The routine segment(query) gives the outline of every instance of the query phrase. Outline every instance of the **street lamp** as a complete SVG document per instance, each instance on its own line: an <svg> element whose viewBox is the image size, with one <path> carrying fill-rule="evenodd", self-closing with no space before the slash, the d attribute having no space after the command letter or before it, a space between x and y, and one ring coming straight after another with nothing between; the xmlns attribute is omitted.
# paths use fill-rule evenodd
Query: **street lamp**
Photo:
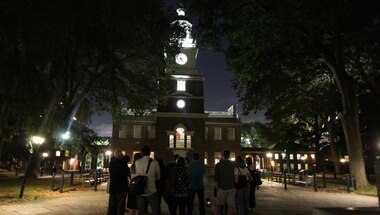
<svg viewBox="0 0 380 215"><path fill-rule="evenodd" d="M25 186L26 182L26 177L29 165L29 164L31 161L31 156L30 156L34 151L33 144L36 144L38 146L44 143L46 139L40 136L32 136L30 139L29 144L30 148L29 150L30 154L28 157L25 166L25 170L23 180L21 186L19 197L20 198L24 197L23 196Z"/></svg>

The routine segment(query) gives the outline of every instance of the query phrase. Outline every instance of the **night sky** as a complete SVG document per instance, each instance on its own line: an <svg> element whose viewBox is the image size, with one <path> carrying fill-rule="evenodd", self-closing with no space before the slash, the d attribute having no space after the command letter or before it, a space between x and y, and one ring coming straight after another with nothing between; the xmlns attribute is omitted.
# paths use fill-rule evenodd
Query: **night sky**
<svg viewBox="0 0 380 215"><path fill-rule="evenodd" d="M212 54L205 50L200 49L198 53L197 64L198 73L205 75L204 89L205 101L205 111L226 111L232 104L238 104L239 99L237 97L235 92L232 87L232 74L227 68L224 54L220 53ZM95 114L92 118L91 128L95 130L101 136L111 136L112 124L111 114L107 113L100 114L102 115ZM247 116L240 116L243 122L255 121L266 122L263 112L255 114L252 113ZM176 0L167 0L166 3L168 7L170 5L176 9ZM238 111L241 111L241 105L238 105Z"/></svg>

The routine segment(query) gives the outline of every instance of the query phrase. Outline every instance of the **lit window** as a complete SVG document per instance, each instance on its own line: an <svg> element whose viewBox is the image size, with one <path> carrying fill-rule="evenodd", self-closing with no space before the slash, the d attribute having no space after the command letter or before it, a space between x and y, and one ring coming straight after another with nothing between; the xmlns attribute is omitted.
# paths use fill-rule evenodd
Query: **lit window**
<svg viewBox="0 0 380 215"><path fill-rule="evenodd" d="M230 155L230 160L235 161L236 157L234 152L231 152Z"/></svg>
<svg viewBox="0 0 380 215"><path fill-rule="evenodd" d="M301 154L297 154L297 160L301 160Z"/></svg>
<svg viewBox="0 0 380 215"><path fill-rule="evenodd" d="M119 138L126 138L127 136L127 126L125 125L121 125L119 129Z"/></svg>
<svg viewBox="0 0 380 215"><path fill-rule="evenodd" d="M227 139L230 140L235 140L235 128L228 128L227 133Z"/></svg>
<svg viewBox="0 0 380 215"><path fill-rule="evenodd" d="M297 164L298 168L298 170L301 170L302 168L301 164Z"/></svg>
<svg viewBox="0 0 380 215"><path fill-rule="evenodd" d="M133 138L141 138L141 132L142 126L140 125L135 125L134 128Z"/></svg>
<svg viewBox="0 0 380 215"><path fill-rule="evenodd" d="M154 126L148 126L148 138L150 139L154 139L156 134L156 127Z"/></svg>
<svg viewBox="0 0 380 215"><path fill-rule="evenodd" d="M275 155L275 160L278 160L279 158L279 154L277 152Z"/></svg>
<svg viewBox="0 0 380 215"><path fill-rule="evenodd" d="M184 143L185 139L185 134L184 130L185 132L184 128L180 127L176 129L176 148L183 148L185 147Z"/></svg>
<svg viewBox="0 0 380 215"><path fill-rule="evenodd" d="M290 169L293 170L294 170L295 165L293 164L294 163L290 164Z"/></svg>
<svg viewBox="0 0 380 215"><path fill-rule="evenodd" d="M308 154L304 154L304 158L307 159L308 158Z"/></svg>
<svg viewBox="0 0 380 215"><path fill-rule="evenodd" d="M208 152L205 152L204 155L204 164L207 165L208 163Z"/></svg>
<svg viewBox="0 0 380 215"><path fill-rule="evenodd" d="M214 161L216 165L220 160L221 158L221 152L215 152L214 155Z"/></svg>
<svg viewBox="0 0 380 215"><path fill-rule="evenodd" d="M177 91L186 91L186 81L184 80L177 80Z"/></svg>
<svg viewBox="0 0 380 215"><path fill-rule="evenodd" d="M286 153L282 153L281 156L282 154L282 159L286 159Z"/></svg>
<svg viewBox="0 0 380 215"><path fill-rule="evenodd" d="M219 127L215 127L214 130L214 140L221 140L222 138L222 129Z"/></svg>
<svg viewBox="0 0 380 215"><path fill-rule="evenodd" d="M169 148L174 148L174 135L169 135Z"/></svg>
<svg viewBox="0 0 380 215"><path fill-rule="evenodd" d="M292 160L294 159L294 154L289 154L289 159Z"/></svg>
<svg viewBox="0 0 380 215"><path fill-rule="evenodd" d="M191 135L186 135L186 148L191 148Z"/></svg>
<svg viewBox="0 0 380 215"><path fill-rule="evenodd" d="M315 159L315 154L311 154L311 158L314 159Z"/></svg>

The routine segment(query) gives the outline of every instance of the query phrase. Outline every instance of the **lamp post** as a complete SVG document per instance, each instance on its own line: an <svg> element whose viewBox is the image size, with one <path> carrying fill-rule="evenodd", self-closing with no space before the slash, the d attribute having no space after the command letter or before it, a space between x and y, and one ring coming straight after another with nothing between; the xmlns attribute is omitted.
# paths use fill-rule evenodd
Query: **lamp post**
<svg viewBox="0 0 380 215"><path fill-rule="evenodd" d="M22 198L23 196L25 186L26 182L26 177L29 166L29 164L31 161L31 156L34 152L33 144L35 144L38 146L44 143L45 141L45 139L43 137L39 136L32 136L29 142L29 147L30 147L29 151L30 153L28 157L25 165L25 169L24 176L22 182L20 191L19 198Z"/></svg>

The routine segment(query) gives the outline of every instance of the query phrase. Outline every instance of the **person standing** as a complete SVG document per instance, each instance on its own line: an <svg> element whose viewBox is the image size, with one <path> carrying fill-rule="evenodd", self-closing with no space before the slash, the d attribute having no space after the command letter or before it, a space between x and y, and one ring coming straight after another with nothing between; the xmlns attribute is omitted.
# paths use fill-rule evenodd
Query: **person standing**
<svg viewBox="0 0 380 215"><path fill-rule="evenodd" d="M205 215L205 207L204 190L204 186L203 179L205 172L205 168L204 164L200 161L199 160L199 154L194 152L193 157L193 161L189 164L188 168L189 178L189 189L187 211L187 215L192 215L193 210L194 206L194 202L195 194L197 195L199 204L199 215Z"/></svg>
<svg viewBox="0 0 380 215"><path fill-rule="evenodd" d="M255 193L258 186L262 184L259 173L253 165L253 162L251 157L247 157L246 160L248 168L252 177L252 181L250 183L249 202L249 206L250 210L251 210L256 207L256 202Z"/></svg>
<svg viewBox="0 0 380 215"><path fill-rule="evenodd" d="M229 160L230 155L230 151L226 148L223 152L223 157L220 162L215 165L215 175L217 194L216 206L214 214L219 215L223 206L226 202L228 208L226 213L229 215L233 215L235 208L235 196L236 192L235 185L234 170L235 166L234 162Z"/></svg>
<svg viewBox="0 0 380 215"><path fill-rule="evenodd" d="M131 172L129 167L128 164L130 161L130 156L128 155L124 155L122 159L127 170L127 185L129 188L129 181L131 178ZM125 207L127 197L128 193L129 192L127 192L124 199L123 203L123 207L124 207L126 212L128 212L128 211Z"/></svg>
<svg viewBox="0 0 380 215"><path fill-rule="evenodd" d="M168 164L166 168L166 170L163 174L165 182L165 191L163 197L168 206L169 211L170 215L174 215L176 212L176 208L174 208L174 198L172 192L172 183L170 179L171 173L176 164L176 161L180 155L176 154L173 157L173 162Z"/></svg>
<svg viewBox="0 0 380 215"><path fill-rule="evenodd" d="M133 195L129 193L128 195L127 206L130 210L130 214L133 215L137 215L137 199L136 195ZM136 168L135 164L138 159L142 158L142 157L141 153L135 153L133 157L133 164L131 166L131 177L132 179L135 175L136 177Z"/></svg>
<svg viewBox="0 0 380 215"><path fill-rule="evenodd" d="M146 175L147 179L146 186L143 194L137 196L137 206L139 215L144 215L146 211L146 204L149 204L152 210L153 215L160 215L160 208L155 181L160 179L160 168L158 162L150 158L150 148L146 145L141 148L141 152L143 157L135 162L137 175ZM147 173L146 172L149 166L149 169Z"/></svg>
<svg viewBox="0 0 380 215"><path fill-rule="evenodd" d="M236 166L234 170L235 179L236 187L236 207L237 215L248 215L249 213L249 198L250 184L249 184L252 180L252 178L248 169L242 157L240 155L236 157Z"/></svg>
<svg viewBox="0 0 380 215"><path fill-rule="evenodd" d="M173 204L174 213L175 215L178 207L179 209L179 214L182 215L186 215L186 208L188 192L188 173L187 171L185 158L181 157L178 157L176 164L176 165L172 170L171 174L171 178L173 189L173 195L174 199Z"/></svg>
<svg viewBox="0 0 380 215"><path fill-rule="evenodd" d="M123 215L125 211L125 197L128 190L128 185L127 168L123 161L122 162L123 155L122 151L119 149L114 152L115 157L111 159L109 166L110 177L109 200L109 204L108 208L107 215Z"/></svg>

